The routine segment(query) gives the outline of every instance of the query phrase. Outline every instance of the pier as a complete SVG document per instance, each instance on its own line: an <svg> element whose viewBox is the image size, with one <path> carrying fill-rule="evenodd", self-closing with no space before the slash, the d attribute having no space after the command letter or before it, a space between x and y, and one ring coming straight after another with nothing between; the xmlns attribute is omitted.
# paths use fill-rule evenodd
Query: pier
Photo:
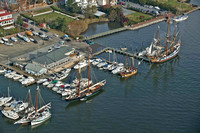
<svg viewBox="0 0 200 133"><path fill-rule="evenodd" d="M150 25L161 22L165 20L166 20L167 14L165 14L164 15L148 20L147 21L136 24L129 26L127 26L111 30L101 33L96 34L89 36L85 37L85 39L89 39L88 40L97 38L109 35L120 32L128 30L136 30ZM172 14L168 14L171 18L173 16Z"/></svg>
<svg viewBox="0 0 200 133"><path fill-rule="evenodd" d="M111 50L116 53L131 57L133 57L139 60L143 60L144 61L149 62L149 59L143 56L138 56L138 53L130 53L126 51L124 51L117 49L109 47L107 47L93 54L92 57L94 57L103 53L107 51Z"/></svg>
<svg viewBox="0 0 200 133"><path fill-rule="evenodd" d="M89 40L91 39L94 39L100 37L106 36L112 34L123 31L130 29L130 26L125 26L127 27L123 27L111 30L101 33L100 33L86 37L84 38Z"/></svg>
<svg viewBox="0 0 200 133"><path fill-rule="evenodd" d="M26 72L15 67L9 66L5 64L2 64L1 62L0 66L6 68L4 69L9 69L14 71L18 73L27 77L31 76L32 77L35 79L35 81L29 83L24 86L29 86L35 83L36 83L36 78L36 77L27 73Z"/></svg>
<svg viewBox="0 0 200 133"><path fill-rule="evenodd" d="M200 6L197 7L183 14L188 14L198 10L200 9Z"/></svg>

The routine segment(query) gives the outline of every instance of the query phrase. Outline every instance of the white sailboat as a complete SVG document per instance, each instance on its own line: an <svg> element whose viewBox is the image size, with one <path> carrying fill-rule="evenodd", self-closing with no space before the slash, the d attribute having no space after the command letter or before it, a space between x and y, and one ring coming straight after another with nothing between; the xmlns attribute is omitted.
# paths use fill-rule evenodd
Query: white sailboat
<svg viewBox="0 0 200 133"><path fill-rule="evenodd" d="M1 97L0 100L0 107L9 102L9 101L13 98L9 96L9 86L8 88L8 97Z"/></svg>
<svg viewBox="0 0 200 133"><path fill-rule="evenodd" d="M34 109L35 109L32 103L30 91L30 90L29 88L28 95L28 107L25 111L24 117L14 123L15 124L22 124L29 123L34 117Z"/></svg>
<svg viewBox="0 0 200 133"><path fill-rule="evenodd" d="M74 69L79 69L79 67L82 68L86 67L88 64L86 60L84 60L78 63L78 64L74 66Z"/></svg>
<svg viewBox="0 0 200 133"><path fill-rule="evenodd" d="M49 103L38 109L38 102L40 93L39 90L39 85L37 88L37 94L36 105L35 116L31 121L31 126L34 126L42 123L51 118L51 114L50 111L51 107L51 103ZM41 99L41 96L40 97Z"/></svg>

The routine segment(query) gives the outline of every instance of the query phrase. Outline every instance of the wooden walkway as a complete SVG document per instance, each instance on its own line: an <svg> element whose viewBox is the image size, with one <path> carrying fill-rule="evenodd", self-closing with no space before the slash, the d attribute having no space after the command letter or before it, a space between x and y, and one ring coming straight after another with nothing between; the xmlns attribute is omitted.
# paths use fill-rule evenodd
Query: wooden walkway
<svg viewBox="0 0 200 133"><path fill-rule="evenodd" d="M6 65L7 64L2 64L1 62L0 66L1 66L7 69L10 69L18 73L27 77L31 76L32 77L36 80L35 81L30 83L25 86L28 86L34 84L36 81L37 77L34 76L27 73L23 70L21 70L15 67Z"/></svg>
<svg viewBox="0 0 200 133"><path fill-rule="evenodd" d="M183 14L188 14L192 12L196 11L200 9L200 6L199 6Z"/></svg>
<svg viewBox="0 0 200 133"><path fill-rule="evenodd" d="M119 32L124 31L130 29L130 26L125 26L127 27L123 27L111 30L101 33L100 33L86 37L85 38L85 39L89 39L88 40L96 38L105 36Z"/></svg>
<svg viewBox="0 0 200 133"><path fill-rule="evenodd" d="M124 51L117 49L109 47L107 47L93 54L92 57L94 57L103 53L107 51L112 50L112 52L118 53L126 56L133 57L137 59L142 60L148 62L149 62L149 59L145 57L141 56L138 56L138 53L130 53L126 51Z"/></svg>

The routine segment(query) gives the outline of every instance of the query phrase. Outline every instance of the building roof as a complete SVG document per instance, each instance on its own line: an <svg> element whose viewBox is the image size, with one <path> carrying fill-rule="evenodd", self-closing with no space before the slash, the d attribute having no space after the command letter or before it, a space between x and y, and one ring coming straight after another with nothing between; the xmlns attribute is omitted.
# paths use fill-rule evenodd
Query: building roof
<svg viewBox="0 0 200 133"><path fill-rule="evenodd" d="M13 18L9 18L9 19L0 20L0 22L9 21L9 20L13 20Z"/></svg>
<svg viewBox="0 0 200 133"><path fill-rule="evenodd" d="M98 12L94 13L95 16L99 17L103 15L105 15L105 13L100 11L96 11Z"/></svg>
<svg viewBox="0 0 200 133"><path fill-rule="evenodd" d="M62 59L68 57L68 55L64 55L67 53L73 50L71 49L73 48L66 47L64 46L58 49L54 50L51 52L47 54L34 59L33 58L33 62L35 62L43 65L47 65Z"/></svg>
<svg viewBox="0 0 200 133"><path fill-rule="evenodd" d="M33 71L37 73L41 71L43 69L47 69L42 67L41 66L36 64L29 63L25 66L25 70L26 69Z"/></svg>
<svg viewBox="0 0 200 133"><path fill-rule="evenodd" d="M5 16L12 14L12 13L5 12L5 13L0 14L0 17Z"/></svg>

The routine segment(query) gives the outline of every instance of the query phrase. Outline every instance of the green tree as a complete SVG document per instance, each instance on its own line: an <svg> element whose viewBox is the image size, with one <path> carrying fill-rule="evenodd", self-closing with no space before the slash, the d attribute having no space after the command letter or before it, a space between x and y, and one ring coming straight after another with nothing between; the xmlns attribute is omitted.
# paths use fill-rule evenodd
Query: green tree
<svg viewBox="0 0 200 133"><path fill-rule="evenodd" d="M97 12L97 7L96 6L92 6L92 12L95 13Z"/></svg>
<svg viewBox="0 0 200 133"><path fill-rule="evenodd" d="M117 12L113 9L113 11L112 9L108 17L110 21L114 22L118 16Z"/></svg>
<svg viewBox="0 0 200 133"><path fill-rule="evenodd" d="M88 18L92 18L94 16L92 10L92 8L88 5L84 11L85 13L85 17Z"/></svg>
<svg viewBox="0 0 200 133"><path fill-rule="evenodd" d="M23 25L23 21L21 16L18 16L17 19L16 23L20 25Z"/></svg>
<svg viewBox="0 0 200 133"><path fill-rule="evenodd" d="M144 5L148 2L145 0L139 0L139 2L140 4Z"/></svg>

